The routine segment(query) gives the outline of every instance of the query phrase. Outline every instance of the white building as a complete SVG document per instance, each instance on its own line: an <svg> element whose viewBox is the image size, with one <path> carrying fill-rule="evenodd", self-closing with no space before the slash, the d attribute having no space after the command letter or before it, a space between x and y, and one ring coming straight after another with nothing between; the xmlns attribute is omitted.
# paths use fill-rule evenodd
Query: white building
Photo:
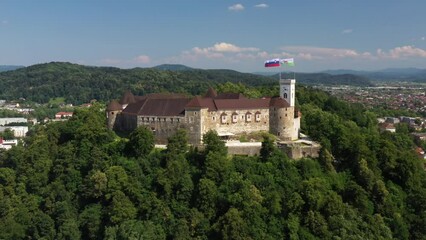
<svg viewBox="0 0 426 240"><path fill-rule="evenodd" d="M26 118L18 117L16 118L0 118L0 126L4 126L11 123L27 123L28 120Z"/></svg>
<svg viewBox="0 0 426 240"><path fill-rule="evenodd" d="M4 132L6 129L10 129L14 132L14 136L17 137L25 137L27 132L28 132L28 127L26 126L0 126L0 132Z"/></svg>
<svg viewBox="0 0 426 240"><path fill-rule="evenodd" d="M1 137L0 139L0 149L5 149L7 150L18 144L18 140L14 139L10 140L3 140Z"/></svg>

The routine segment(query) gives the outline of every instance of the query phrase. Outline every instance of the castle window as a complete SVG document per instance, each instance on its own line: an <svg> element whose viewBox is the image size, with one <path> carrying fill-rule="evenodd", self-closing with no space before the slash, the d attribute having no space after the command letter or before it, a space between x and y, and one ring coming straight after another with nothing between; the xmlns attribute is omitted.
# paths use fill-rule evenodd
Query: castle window
<svg viewBox="0 0 426 240"><path fill-rule="evenodd" d="M287 114L284 115L287 117Z"/></svg>
<svg viewBox="0 0 426 240"><path fill-rule="evenodd" d="M252 114L249 112L247 112L246 115L246 122L251 122L252 120Z"/></svg>
<svg viewBox="0 0 426 240"><path fill-rule="evenodd" d="M227 114L226 113L222 113L221 116L221 123L224 124L227 122Z"/></svg>
<svg viewBox="0 0 426 240"><path fill-rule="evenodd" d="M287 97L288 99L287 93L284 93L283 97L286 99Z"/></svg>
<svg viewBox="0 0 426 240"><path fill-rule="evenodd" d="M238 115L235 111L232 115L232 123L237 123L238 117Z"/></svg>
<svg viewBox="0 0 426 240"><path fill-rule="evenodd" d="M260 112L256 112L255 117L256 122L259 122L261 120L261 116Z"/></svg>
<svg viewBox="0 0 426 240"><path fill-rule="evenodd" d="M216 118L214 117L211 118L213 119L211 120L216 121Z"/></svg>
<svg viewBox="0 0 426 240"><path fill-rule="evenodd" d="M194 112L194 115L197 115L197 112Z"/></svg>
<svg viewBox="0 0 426 240"><path fill-rule="evenodd" d="M170 118L170 121L173 122L173 118Z"/></svg>

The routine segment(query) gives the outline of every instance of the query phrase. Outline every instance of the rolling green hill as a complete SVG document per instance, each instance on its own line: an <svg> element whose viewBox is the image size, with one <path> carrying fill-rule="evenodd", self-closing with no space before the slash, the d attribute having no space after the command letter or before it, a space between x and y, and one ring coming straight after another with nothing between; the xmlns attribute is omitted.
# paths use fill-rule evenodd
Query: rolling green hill
<svg viewBox="0 0 426 240"><path fill-rule="evenodd" d="M0 98L9 100L21 98L41 103L46 103L52 98L61 97L65 97L67 102L77 104L86 102L92 99L96 99L102 101L108 101L112 99L121 97L122 93L129 89L135 94L140 95L155 92L171 92L184 93L192 95L200 94L204 93L209 86L214 86L219 83L231 82L234 83L242 82L249 85L254 86L273 83L277 80L270 78L228 70L201 70L175 71L161 70L153 68L146 68L122 69L110 67L93 67L61 62L51 62L53 63L40 64L12 71L0 73Z"/></svg>
<svg viewBox="0 0 426 240"><path fill-rule="evenodd" d="M234 83L241 83L245 85L254 87L261 86L269 86L277 84L278 76L263 76L247 73L243 73L231 70L218 69L212 70L194 69L181 65L162 65L152 68L121 69L112 67L96 67L60 62L53 62L40 64L0 73L0 99L12 100L21 98L40 103L47 103L51 98L64 97L67 103L80 104L94 99L104 101L120 98L124 91L131 90L134 94L139 95L156 92L173 92L191 95L203 94L209 86L216 86L227 82ZM342 75L316 74L309 74L297 73L297 81L302 84L363 85L371 85L368 79L348 74Z"/></svg>

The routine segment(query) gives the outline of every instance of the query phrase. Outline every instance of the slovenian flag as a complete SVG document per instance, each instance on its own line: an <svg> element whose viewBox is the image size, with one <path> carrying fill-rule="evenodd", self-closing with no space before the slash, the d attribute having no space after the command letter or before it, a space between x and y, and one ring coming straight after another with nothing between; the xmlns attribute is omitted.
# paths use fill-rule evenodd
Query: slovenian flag
<svg viewBox="0 0 426 240"><path fill-rule="evenodd" d="M269 60L265 61L265 67L280 67L280 59L271 59L273 60Z"/></svg>
<svg viewBox="0 0 426 240"><path fill-rule="evenodd" d="M282 63L287 65L288 66L292 66L296 65L294 63L294 59L292 58L288 58L286 59L282 59L281 61Z"/></svg>

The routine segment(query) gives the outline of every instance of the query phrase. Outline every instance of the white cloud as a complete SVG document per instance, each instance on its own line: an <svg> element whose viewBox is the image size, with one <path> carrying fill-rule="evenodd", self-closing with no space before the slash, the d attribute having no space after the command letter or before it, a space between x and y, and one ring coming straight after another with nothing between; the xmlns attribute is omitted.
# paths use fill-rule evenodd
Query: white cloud
<svg viewBox="0 0 426 240"><path fill-rule="evenodd" d="M135 62L140 63L146 64L151 62L151 60L149 56L145 55L139 55L141 56L137 56L134 60Z"/></svg>
<svg viewBox="0 0 426 240"><path fill-rule="evenodd" d="M262 4L258 4L253 7L260 8L267 8L270 6L264 3L260 3Z"/></svg>
<svg viewBox="0 0 426 240"><path fill-rule="evenodd" d="M426 39L426 37L424 36L420 38L422 39L420 40L425 41Z"/></svg>
<svg viewBox="0 0 426 240"><path fill-rule="evenodd" d="M294 57L299 59L310 60L338 59L367 59L371 60L384 59L402 59L410 57L413 58L413 57L426 58L426 50L412 46L408 45L394 48L387 51L381 49L377 49L375 53L365 52L360 52L356 50L352 49L338 48L325 48L309 46L290 46L280 47L284 51L278 55L284 57ZM271 56L278 57L277 54L268 54Z"/></svg>
<svg viewBox="0 0 426 240"><path fill-rule="evenodd" d="M239 47L233 44L222 42L221 43L217 43L215 44L211 47L205 48L209 51L224 52L237 52L254 51L260 51L258 50L260 49L251 47L245 48Z"/></svg>
<svg viewBox="0 0 426 240"><path fill-rule="evenodd" d="M398 47L391 49L387 52L384 52L381 48L376 51L378 57L382 58L386 58L397 59L408 57L419 57L426 58L426 50L414 47L414 46L407 45L407 46Z"/></svg>
<svg viewBox="0 0 426 240"><path fill-rule="evenodd" d="M201 47L195 47L189 50L184 51L178 56L170 57L165 60L171 62L186 62L190 61L199 63L199 61L204 60L216 60L220 59L221 62L238 62L242 59L252 59L259 58L259 49L254 47L242 47L229 43L223 42L219 42L212 46L203 48Z"/></svg>
<svg viewBox="0 0 426 240"><path fill-rule="evenodd" d="M197 65L202 68L208 67L206 66L236 68L250 65L255 68L261 67L263 62L268 59L279 58L293 58L297 61L303 62L305 66L313 65L324 66L329 66L325 68L345 67L350 66L359 66L364 64L368 64L376 66L380 64L390 64L394 61L400 59L426 58L426 50L412 46L402 46L386 50L378 49L370 52L346 48L327 48L312 46L285 46L280 48L280 51L270 52L254 47L242 47L234 44L224 42L220 42L208 47L195 47L182 52L180 55L170 57L161 61L162 62L188 64L192 66Z"/></svg>
<svg viewBox="0 0 426 240"><path fill-rule="evenodd" d="M342 31L342 34L349 34L353 32L353 29L346 29Z"/></svg>
<svg viewBox="0 0 426 240"><path fill-rule="evenodd" d="M356 51L357 50L349 49L330 48L326 48L307 46L285 46L287 47L282 47L281 49L295 56L299 56L304 58L307 59L314 59L337 58L345 58L349 57L353 58L360 57L364 57L368 55L368 54L363 53L361 54Z"/></svg>
<svg viewBox="0 0 426 240"><path fill-rule="evenodd" d="M151 58L149 56L145 55L139 55L139 56L132 58L123 59L113 58L105 58L100 60L100 64L118 67L131 67L138 66L142 64L147 64L152 62Z"/></svg>
<svg viewBox="0 0 426 240"><path fill-rule="evenodd" d="M7 25L9 22L6 20L2 20L1 23L3 25Z"/></svg>
<svg viewBox="0 0 426 240"><path fill-rule="evenodd" d="M228 10L233 11L240 11L244 10L244 6L241 4L239 3L228 7Z"/></svg>

